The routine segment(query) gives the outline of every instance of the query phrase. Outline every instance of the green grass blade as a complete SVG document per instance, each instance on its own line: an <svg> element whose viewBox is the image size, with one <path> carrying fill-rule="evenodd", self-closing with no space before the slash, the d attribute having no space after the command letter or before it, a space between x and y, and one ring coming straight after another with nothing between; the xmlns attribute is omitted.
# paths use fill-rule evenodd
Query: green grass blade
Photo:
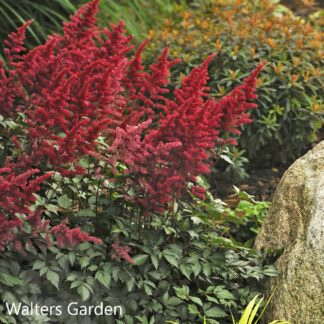
<svg viewBox="0 0 324 324"><path fill-rule="evenodd" d="M262 302L264 298L262 297L256 305L253 310L250 316L249 320L247 324L253 324L253 321L257 313Z"/></svg>
<svg viewBox="0 0 324 324"><path fill-rule="evenodd" d="M14 16L19 20L21 24L25 24L24 23L31 18L28 17L28 19L24 19L19 12L7 4L8 3L3 2L3 5L6 6L9 11L11 11ZM40 43L41 42L39 38L30 26L28 28L29 31L36 41L36 42ZM23 9L21 13L25 12L23 11Z"/></svg>
<svg viewBox="0 0 324 324"><path fill-rule="evenodd" d="M246 308L243 313L241 319L240 319L238 324L247 324L250 316L255 304L257 299L259 296L259 294L258 294L251 300Z"/></svg>
<svg viewBox="0 0 324 324"><path fill-rule="evenodd" d="M272 298L277 288L277 286L276 286L271 294L262 310L260 315L257 319L255 323L255 324L259 323L258 322L261 318L266 309Z"/></svg>

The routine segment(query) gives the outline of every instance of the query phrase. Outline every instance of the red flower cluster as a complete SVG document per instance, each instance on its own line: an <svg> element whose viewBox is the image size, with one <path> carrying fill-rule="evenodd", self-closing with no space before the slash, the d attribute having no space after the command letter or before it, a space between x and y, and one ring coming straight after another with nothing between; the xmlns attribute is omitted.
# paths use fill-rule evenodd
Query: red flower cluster
<svg viewBox="0 0 324 324"><path fill-rule="evenodd" d="M132 105L132 109L127 111L126 117L122 127L117 128L115 132L115 139L110 149L114 159L118 159L127 165L132 181L127 182L136 188L138 195L137 200L141 203L145 210L163 211L171 201L182 196L188 182L194 182L197 175L210 173L211 165L210 159L212 149L217 145L224 144L236 144L235 138L230 137L230 133L239 134L238 127L245 123L251 122L247 110L257 106L249 101L256 99L255 90L256 78L263 65L263 63L244 80L244 84L239 86L218 102L209 96L207 84L208 76L208 64L214 56L209 56L200 67L196 68L184 79L180 88L175 90L173 94L174 99L170 99L171 95L167 96L168 91L166 87L170 69L175 62L167 61L167 49L163 52L157 63L152 65L150 74L143 71L140 54L143 49L143 45L137 52L134 60L130 63L129 74L125 82L130 94L130 99L136 103ZM204 198L204 189L194 186L192 192L201 198Z"/></svg>
<svg viewBox="0 0 324 324"><path fill-rule="evenodd" d="M70 22L65 24L63 36L53 35L45 45L39 46L23 56L18 54L24 49L22 45L26 29L31 22L26 23L14 33L10 35L5 52L10 69L6 73L2 68L1 72L0 91L1 98L0 113L5 116L13 116L22 111L27 116L25 132L28 140L19 160L19 167L25 168L41 164L49 169L58 171L63 175L70 175L82 173L83 169L76 163L79 157L94 150L94 143L101 132L115 127L122 114L120 108L125 105L125 100L120 94L122 90L121 83L127 63L126 57L117 49L125 40L119 38L119 26L113 32L106 30L101 32L106 39L100 38L94 26L98 1L93 1L80 9ZM100 42L99 48L95 42Z"/></svg>
<svg viewBox="0 0 324 324"><path fill-rule="evenodd" d="M39 190L39 185L52 175L51 173L47 173L34 179L31 179L32 176L40 172L38 169L31 169L23 173L17 174L9 167L4 168L0 168L0 194L1 198L0 203L0 250L2 250L8 243L18 239L19 234L19 230L25 222L26 222L33 227L35 237L37 231L41 228L47 227L48 224L41 221L40 214L40 210L32 211L29 206L35 202L36 198L33 193ZM20 247L21 245L17 241L15 245Z"/></svg>
<svg viewBox="0 0 324 324"><path fill-rule="evenodd" d="M80 228L76 228L72 229L68 228L66 225L68 221L66 218L62 223L58 225L51 228L50 233L54 235L56 238L58 247L63 247L65 246L72 247L82 242L92 242L98 244L102 243L103 242L99 239L95 237L89 236L87 233L81 232Z"/></svg>
<svg viewBox="0 0 324 324"><path fill-rule="evenodd" d="M25 31L30 22L26 23L10 36L6 44L7 70L0 64L0 115L13 119L23 114L26 118L24 132L19 138L11 137L12 142L20 153L10 168L13 177L20 173L31 175L35 167L43 172L58 171L64 176L71 176L85 172L78 162L81 156L87 154L106 159L113 170L117 161L127 165L127 180L125 185L134 189L136 193L135 202L141 204L145 210L162 211L174 200L181 197L189 181L195 183L196 176L210 172L210 152L217 145L225 143L235 144L234 138L225 138L224 134L239 133L238 126L251 121L247 110L256 106L249 101L255 99L255 81L262 64L241 85L217 102L208 93L208 65L214 56L208 57L201 66L194 69L183 81L181 87L170 93L167 87L171 68L177 61L168 61L168 50L164 51L156 63L150 66L150 71L146 73L140 57L146 43L140 46L132 60L128 58L131 48L130 43L131 37L127 36L122 24L101 30L95 27L95 15L98 9L98 0L94 0L81 8L64 27L64 34L51 36L46 43L22 56ZM84 240L95 241L77 230L68 232L65 222L52 229L52 234L56 234L61 245ZM2 217L8 221L6 227L12 229L20 226L20 221L13 216L14 210L5 210L2 206ZM97 141L99 136L104 136L110 148L105 152L100 151ZM21 189L19 196L25 207L30 201L29 190L24 203ZM195 185L192 192L203 197L204 191ZM10 194L4 193L7 206L12 206ZM27 209L17 211L29 214ZM48 174L39 178L44 181ZM12 234L6 234L9 241ZM125 199L134 199L125 195ZM37 225L39 220L32 220Z"/></svg>
<svg viewBox="0 0 324 324"><path fill-rule="evenodd" d="M112 258L114 259L118 257L119 257L122 259L123 259L132 264L135 264L135 260L129 255L130 249L130 247L128 246L120 246L120 243L121 242L117 241L116 242L112 244L112 251L113 249Z"/></svg>

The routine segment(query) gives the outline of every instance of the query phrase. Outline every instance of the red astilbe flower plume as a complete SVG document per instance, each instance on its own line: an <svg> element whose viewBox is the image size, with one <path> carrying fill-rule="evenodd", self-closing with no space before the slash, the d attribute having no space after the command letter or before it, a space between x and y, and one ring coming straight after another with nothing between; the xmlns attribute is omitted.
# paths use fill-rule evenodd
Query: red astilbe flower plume
<svg viewBox="0 0 324 324"><path fill-rule="evenodd" d="M115 150L114 157L128 165L132 181L138 193L138 200L146 210L163 211L170 202L181 197L189 181L194 182L196 176L209 173L211 168L211 150L217 145L224 143L236 144L233 138L223 138L225 133L239 133L238 127L250 121L247 110L256 106L249 101L255 99L255 80L262 67L262 64L238 87L218 102L209 96L207 84L208 78L208 65L215 55L209 56L200 67L196 68L183 80L180 88L174 91L174 101L165 96L168 92L166 88L170 68L174 62L167 61L167 50L162 54L157 63L151 66L151 74L145 72L140 59L140 54L145 44L143 44L130 64L130 73L126 81L126 87L131 90L132 99L137 103L128 112L124 125L123 137L118 136L109 151ZM130 128L126 124L135 123L149 117L149 125L146 129ZM203 198L203 190L195 186L193 192ZM129 149L124 148L137 147L133 152ZM157 72L157 66L160 74L153 79ZM136 131L136 135L130 133Z"/></svg>
<svg viewBox="0 0 324 324"><path fill-rule="evenodd" d="M80 8L74 16L72 16L69 22L64 22L64 34L67 39L82 39L83 41L87 38L91 39L93 31L96 27L95 26L96 20L95 16L98 12L98 8L99 0L95 0L86 4Z"/></svg>
<svg viewBox="0 0 324 324"><path fill-rule="evenodd" d="M6 50L8 61L13 62L10 69L6 73L0 65L0 92L3 96L0 113L6 116L13 116L22 111L27 117L25 130L28 144L19 160L19 167L24 168L31 166L47 165L47 169L59 171L63 175L72 175L84 172L77 162L81 156L94 150L94 143L100 133L107 133L118 125L126 100L121 94L122 88L121 84L128 61L124 54L131 49L128 43L131 38L123 36L124 30L122 24L113 27L112 31L107 29L98 31L95 25L95 17L98 7L98 1L93 1L83 6L71 19L71 22L64 24L64 36L53 35L44 45L36 47L24 56L17 55L23 50L22 44L26 28L30 22L21 27L17 32L10 35ZM17 103L15 107L11 104L15 101Z"/></svg>
<svg viewBox="0 0 324 324"><path fill-rule="evenodd" d="M40 172L38 169L31 169L25 172L18 174L12 171L11 167L0 168L0 194L1 198L0 203L0 251L10 242L16 239L17 235L19 235L19 230L23 225L25 221L29 222L36 231L42 224L39 215L39 211L32 211L30 208L33 203L35 203L36 197L32 194L40 189L40 184L42 183L48 178L52 176L52 174L48 173L31 180L31 177Z"/></svg>
<svg viewBox="0 0 324 324"><path fill-rule="evenodd" d="M32 20L29 20L20 27L18 28L16 32L11 33L8 37L8 39L4 41L6 47L4 51L7 59L8 64L12 66L16 66L15 61L19 61L23 59L21 52L23 52L27 49L24 46L25 34L27 29L32 22Z"/></svg>
<svg viewBox="0 0 324 324"><path fill-rule="evenodd" d="M93 237L88 234L81 231L80 228L75 228L71 229L66 226L68 222L67 218L63 222L58 225L51 228L50 233L56 237L58 247L62 248L63 247L72 247L80 243L85 242L91 242L97 244L101 244L102 242L101 240L95 237Z"/></svg>
<svg viewBox="0 0 324 324"><path fill-rule="evenodd" d="M119 240L116 241L116 242L112 244L112 251L113 249L112 258L114 259L119 257L119 258L123 259L132 264L135 264L135 260L129 255L130 250L131 250L129 246L121 246Z"/></svg>
<svg viewBox="0 0 324 324"><path fill-rule="evenodd" d="M258 75L265 64L266 63L260 63L256 69L245 79L243 84L237 87L231 92L220 100L218 104L223 111L223 116L220 125L222 132L226 132L239 135L241 133L238 127L246 123L251 123L250 115L247 111L250 109L257 108L257 104L250 102L257 98L255 85L256 85L256 80ZM234 138L226 138L225 142L235 145L238 144Z"/></svg>

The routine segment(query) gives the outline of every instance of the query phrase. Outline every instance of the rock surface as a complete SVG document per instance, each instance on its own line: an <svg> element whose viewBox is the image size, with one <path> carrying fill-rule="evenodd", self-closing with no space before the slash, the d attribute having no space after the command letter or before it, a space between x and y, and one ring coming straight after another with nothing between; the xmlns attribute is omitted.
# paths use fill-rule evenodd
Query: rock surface
<svg viewBox="0 0 324 324"><path fill-rule="evenodd" d="M266 312L266 320L283 319L288 320L295 324L324 324L324 140L297 161L286 171L276 191L267 217L256 240L256 248L275 250L283 250L275 264L281 275L266 283L268 297L276 286L277 288Z"/></svg>

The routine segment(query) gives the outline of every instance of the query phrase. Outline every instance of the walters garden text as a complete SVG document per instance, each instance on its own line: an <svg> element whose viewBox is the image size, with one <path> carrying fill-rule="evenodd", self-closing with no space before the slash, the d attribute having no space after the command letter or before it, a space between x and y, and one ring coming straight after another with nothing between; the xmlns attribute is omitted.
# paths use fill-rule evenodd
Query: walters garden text
<svg viewBox="0 0 324 324"><path fill-rule="evenodd" d="M21 303L15 304L10 304L6 303L6 307L8 315L14 315L31 316L35 315L52 316L59 316L63 314L64 310L71 316L87 316L91 315L100 316L112 316L123 317L123 310L121 306L116 306L104 305L102 301L99 305L83 305L76 302L72 302L64 307L61 305L53 305L49 306L45 305L40 305L32 302L29 306Z"/></svg>

